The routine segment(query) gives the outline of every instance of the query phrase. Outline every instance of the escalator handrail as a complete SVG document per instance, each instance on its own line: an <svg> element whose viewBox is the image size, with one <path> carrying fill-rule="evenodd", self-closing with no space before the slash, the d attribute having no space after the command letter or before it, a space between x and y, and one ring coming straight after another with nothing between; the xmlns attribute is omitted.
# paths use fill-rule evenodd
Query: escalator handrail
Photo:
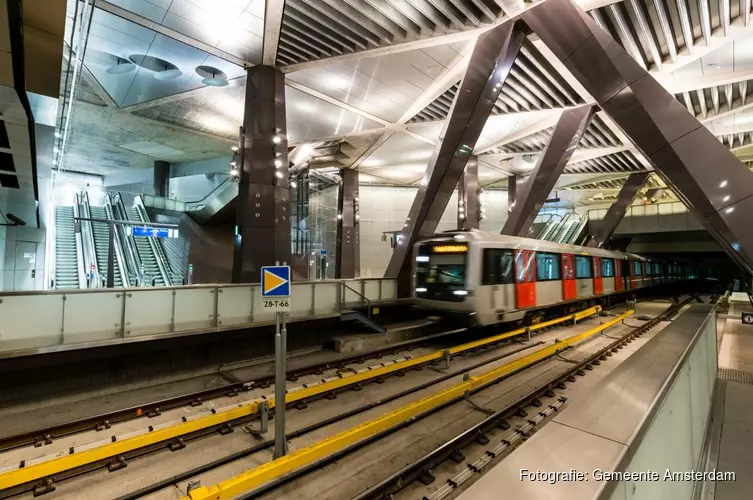
<svg viewBox="0 0 753 500"><path fill-rule="evenodd" d="M147 242L152 253L165 286L171 286L171 281L169 275L165 267L165 262L160 257L158 253L154 238L147 238ZM143 208L143 200L137 195L134 199L134 208L141 224L147 225L151 222L145 219L145 214L140 211L138 207L139 202ZM125 209L120 192L115 196L117 196L124 208Z"/></svg>
<svg viewBox="0 0 753 500"><path fill-rule="evenodd" d="M78 222L82 230L78 231L75 230L76 224L76 218L81 217L81 208L78 194L74 195L73 213L74 233L76 252L76 261L79 284L79 288L85 288L86 280L86 260L82 220Z"/></svg>
<svg viewBox="0 0 753 500"><path fill-rule="evenodd" d="M139 286L138 280L140 275L141 259L139 255L132 236L127 235L123 226L119 224L120 228L119 235L122 238L121 243L127 255L127 260L129 279L129 286L133 280L134 286ZM113 196L108 193L108 198L113 208L115 217L119 220L129 222L120 193L117 193Z"/></svg>
<svg viewBox="0 0 753 500"><path fill-rule="evenodd" d="M576 216L580 221L580 215L573 211L567 213L560 223L560 225L555 237L554 241L558 243L562 243L573 221L569 220Z"/></svg>
<svg viewBox="0 0 753 500"><path fill-rule="evenodd" d="M85 271L93 264L98 273L99 271L99 264L96 253L96 245L94 239L94 233L91 220L82 221L81 229L84 236L82 239L84 243L85 261ZM88 193L84 192L79 196L80 206L82 210L82 216L85 218L91 218L90 205ZM94 287L95 283L91 283L92 287Z"/></svg>
<svg viewBox="0 0 753 500"><path fill-rule="evenodd" d="M155 246L160 259L163 261L169 280L165 282L167 286L173 285L172 278L173 275L178 275L171 263L167 255L164 242L161 238L155 241ZM147 223L151 222L144 203L143 199L139 194L134 199L134 203L138 211L142 211L141 215L145 218Z"/></svg>
<svg viewBox="0 0 753 500"><path fill-rule="evenodd" d="M118 224L112 224L113 230L115 257L120 275L121 279L121 283L123 287L129 287L131 284L128 268L122 242L120 237L123 230L122 225ZM105 194L104 202L104 206L108 219L113 220L118 220L113 207L112 201L109 194Z"/></svg>

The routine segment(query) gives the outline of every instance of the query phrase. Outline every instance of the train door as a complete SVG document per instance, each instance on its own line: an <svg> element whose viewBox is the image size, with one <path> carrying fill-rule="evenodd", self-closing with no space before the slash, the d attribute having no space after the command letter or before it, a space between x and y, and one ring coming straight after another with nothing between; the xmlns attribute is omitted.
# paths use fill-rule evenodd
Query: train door
<svg viewBox="0 0 753 500"><path fill-rule="evenodd" d="M623 291L625 288L624 284L623 269L623 261L616 259L614 261L614 275L615 291L618 292Z"/></svg>
<svg viewBox="0 0 753 500"><path fill-rule="evenodd" d="M535 261L534 256L534 252L529 250L515 250L515 270L516 292L516 304L519 309L532 307L536 305Z"/></svg>
<svg viewBox="0 0 753 500"><path fill-rule="evenodd" d="M576 298L576 289L575 268L574 255L570 254L561 254L562 270L563 296L563 300L572 300Z"/></svg>
<svg viewBox="0 0 753 500"><path fill-rule="evenodd" d="M593 271L594 289L594 295L598 295L603 294L604 289L603 282L603 276L602 259L599 257L593 257L592 260Z"/></svg>

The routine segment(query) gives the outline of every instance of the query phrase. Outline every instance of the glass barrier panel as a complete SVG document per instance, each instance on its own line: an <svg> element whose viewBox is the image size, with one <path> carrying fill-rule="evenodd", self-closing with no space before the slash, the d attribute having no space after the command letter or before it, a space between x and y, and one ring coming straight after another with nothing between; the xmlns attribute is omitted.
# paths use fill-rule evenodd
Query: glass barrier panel
<svg viewBox="0 0 753 500"><path fill-rule="evenodd" d="M343 286L343 302L346 304L360 304L363 300L360 295L360 283L347 281L349 282L345 282L345 286Z"/></svg>
<svg viewBox="0 0 753 500"><path fill-rule="evenodd" d="M146 288L142 289L131 289L126 292L125 329L125 337L131 337L143 335L168 333L172 324L173 308L173 297L172 290L162 290L155 288Z"/></svg>
<svg viewBox="0 0 753 500"><path fill-rule="evenodd" d="M66 294L65 307L65 314L63 330L65 344L84 342L111 340L122 337L122 317L124 301L122 290L117 292L113 291L90 292Z"/></svg>
<svg viewBox="0 0 753 500"><path fill-rule="evenodd" d="M371 301L377 301L381 300L380 293L380 280L363 280L363 294Z"/></svg>
<svg viewBox="0 0 753 500"><path fill-rule="evenodd" d="M315 289L314 294L316 314L330 314L339 312L339 304L340 282L320 282L315 284Z"/></svg>
<svg viewBox="0 0 753 500"><path fill-rule="evenodd" d="M398 296L397 291L397 279L382 279L382 300L396 300Z"/></svg>
<svg viewBox="0 0 753 500"><path fill-rule="evenodd" d="M173 323L175 332L214 328L215 302L216 288L202 288L186 287L184 288L176 289L174 297L175 302L174 306Z"/></svg>
<svg viewBox="0 0 753 500"><path fill-rule="evenodd" d="M636 205L638 206L633 206L631 209L631 215L634 216L644 216L645 214L645 207L641 205Z"/></svg>
<svg viewBox="0 0 753 500"><path fill-rule="evenodd" d="M257 297L260 293L256 287L252 286L233 286L219 288L218 305L218 327L226 327L250 324L253 318L253 304L261 299Z"/></svg>
<svg viewBox="0 0 753 500"><path fill-rule="evenodd" d="M57 345L61 343L61 333L63 321L64 294L44 294L9 296L3 296L0 306L0 351L9 351Z"/></svg>
<svg viewBox="0 0 753 500"><path fill-rule="evenodd" d="M658 213L662 215L669 214L673 213L673 203L660 203L662 204L658 204Z"/></svg>
<svg viewBox="0 0 753 500"><path fill-rule="evenodd" d="M658 213L658 209L656 205L646 205L644 208L644 215L657 215Z"/></svg>
<svg viewBox="0 0 753 500"><path fill-rule="evenodd" d="M281 299L290 301L290 308L289 317L292 319L296 319L305 318L311 316L312 303L314 305L314 298L315 288L306 283L297 284L293 283L291 287L291 297L288 299Z"/></svg>

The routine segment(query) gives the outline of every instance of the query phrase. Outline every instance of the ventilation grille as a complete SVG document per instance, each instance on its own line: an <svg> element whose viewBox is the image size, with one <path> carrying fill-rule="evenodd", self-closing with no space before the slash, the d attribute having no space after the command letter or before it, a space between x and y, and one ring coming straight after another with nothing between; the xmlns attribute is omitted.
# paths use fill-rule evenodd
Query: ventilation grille
<svg viewBox="0 0 753 500"><path fill-rule="evenodd" d="M753 385L753 373L740 370L719 368L718 373L718 377L723 380L740 383Z"/></svg>

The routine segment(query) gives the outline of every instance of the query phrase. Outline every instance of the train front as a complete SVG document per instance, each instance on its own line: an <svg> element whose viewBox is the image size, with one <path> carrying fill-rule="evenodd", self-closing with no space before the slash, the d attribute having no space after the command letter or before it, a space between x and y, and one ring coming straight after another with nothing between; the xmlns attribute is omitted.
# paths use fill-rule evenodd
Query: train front
<svg viewBox="0 0 753 500"><path fill-rule="evenodd" d="M419 242L415 248L415 269L414 292L416 304L421 308L445 314L467 316L474 313L474 300L469 278L470 278L471 245L469 239L462 235L441 237Z"/></svg>

